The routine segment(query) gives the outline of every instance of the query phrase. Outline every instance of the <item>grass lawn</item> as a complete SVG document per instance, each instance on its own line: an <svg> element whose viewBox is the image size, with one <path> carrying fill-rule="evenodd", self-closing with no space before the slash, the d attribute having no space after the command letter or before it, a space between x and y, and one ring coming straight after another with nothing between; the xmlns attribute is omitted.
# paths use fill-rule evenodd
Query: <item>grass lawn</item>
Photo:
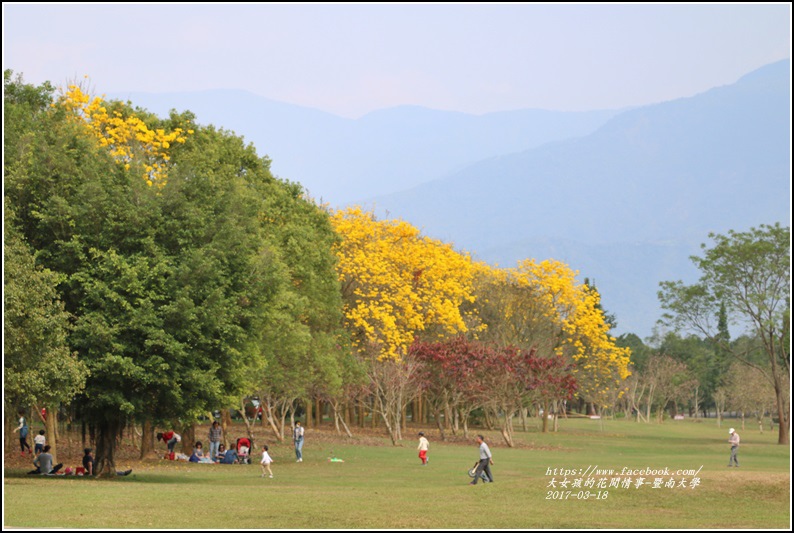
<svg viewBox="0 0 794 533"><path fill-rule="evenodd" d="M776 432L741 429L740 468L728 468L728 424L719 429L714 421L685 421L643 424L622 420L562 420L559 433L540 434L535 428L516 434L518 447L506 448L496 433L485 433L494 455L494 484L470 486L466 471L477 459L476 443L441 443L433 429L424 429L431 441L429 466L420 467L414 439L404 441L402 448L389 446L386 438L372 446L373 438L344 440L326 431L307 429L303 463L295 463L290 444L279 445L262 433L272 448L274 479L261 478L259 465L199 465L159 460L119 463L119 468L134 467L132 476L113 480L26 476L23 469L4 467L4 526L37 528L272 529L572 529L789 529L791 524L790 447L776 445ZM668 470L669 474L620 474L623 469ZM566 480L561 472L569 469L568 488L549 485ZM343 459L345 463L327 462L330 454ZM413 436L418 430L410 429L404 433ZM647 484L637 485L641 476Z"/></svg>

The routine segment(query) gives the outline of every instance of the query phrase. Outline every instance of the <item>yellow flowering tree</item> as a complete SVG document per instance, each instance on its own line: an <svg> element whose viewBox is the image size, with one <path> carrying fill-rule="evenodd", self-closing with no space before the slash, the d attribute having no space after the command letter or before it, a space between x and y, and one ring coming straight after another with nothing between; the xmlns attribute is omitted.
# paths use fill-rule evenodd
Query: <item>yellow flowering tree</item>
<svg viewBox="0 0 794 533"><path fill-rule="evenodd" d="M392 220L378 221L372 212L366 212L357 206L332 213L332 222L341 239L334 248L338 258L337 268L342 286L345 324L352 337L355 349L368 363L375 407L384 421L394 444L401 439L401 416L403 408L412 399L415 392L412 385L417 366L408 356L408 348L418 336L441 338L467 329L461 310L462 303L473 300L473 269L470 257L455 251L452 246L421 235L418 229L404 221Z"/></svg>
<svg viewBox="0 0 794 533"><path fill-rule="evenodd" d="M107 147L114 158L128 169L135 167L140 169L141 175L148 185L165 186L168 166L173 146L186 142L187 135L192 134L193 130L176 127L168 131L154 122L160 122L156 117L146 120L132 111L130 107L120 102L109 102L97 96L91 96L79 85L71 84L59 100L59 105L66 109L74 118L84 124L92 136L96 138L101 146Z"/></svg>
<svg viewBox="0 0 794 533"><path fill-rule="evenodd" d="M609 335L609 326L599 305L599 293L576 281L574 272L565 263L549 260L543 261L523 260L513 272L514 278L519 285L532 287L549 324L549 331L556 332L555 339L549 339L556 354L569 356L576 365L575 373L581 397L601 407L608 405L608 401L629 374L628 368L630 353L628 349L616 346L614 338Z"/></svg>
<svg viewBox="0 0 794 533"><path fill-rule="evenodd" d="M535 349L539 357L561 356L574 363L579 396L599 406L608 405L620 392L623 381L628 375L629 350L615 346L615 339L608 335L609 327L599 306L598 292L575 280L576 273L562 262L550 260L541 261L523 260L513 269L479 268L477 279L477 312L483 323L482 332L478 336L484 340L502 346L515 346L525 350ZM540 398L538 402L548 412L548 399Z"/></svg>
<svg viewBox="0 0 794 533"><path fill-rule="evenodd" d="M439 337L467 330L460 308L464 301L472 301L473 266L469 256L456 252L451 245L422 236L417 228L403 221L393 220L377 221L372 213L354 207L333 213L332 222L341 239L335 248L338 259L338 270L343 292L345 320L358 348L373 353L379 359L400 359L418 334L425 332Z"/></svg>

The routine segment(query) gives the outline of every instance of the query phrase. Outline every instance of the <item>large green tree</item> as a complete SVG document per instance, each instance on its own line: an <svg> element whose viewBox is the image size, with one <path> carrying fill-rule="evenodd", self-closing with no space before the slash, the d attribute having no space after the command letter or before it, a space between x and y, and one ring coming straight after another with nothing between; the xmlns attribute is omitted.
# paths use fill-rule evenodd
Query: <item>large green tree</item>
<svg viewBox="0 0 794 533"><path fill-rule="evenodd" d="M270 174L268 163L237 136L211 127L196 127L188 141L170 153L167 179L154 185L141 178L141 167L116 157L69 106L60 106L49 86L33 88L6 73L6 112L5 195L18 209L15 226L36 251L37 262L59 274L58 294L75 322L68 343L90 371L85 393L77 398L78 413L97 430L97 471L113 475L115 442L129 420L164 422L180 419L186 424L210 408L226 405L250 388L252 377L263 373L268 357L276 355L283 332L300 326L301 315L292 275L279 239L267 230L268 199L289 189ZM191 120L189 113L162 119L118 102L111 107L123 116L134 115L149 128L168 130ZM335 277L327 285L333 290Z"/></svg>
<svg viewBox="0 0 794 533"><path fill-rule="evenodd" d="M680 282L662 282L659 296L662 307L668 311L665 315L666 322L676 328L693 328L741 361L761 372L773 386L776 393L779 424L779 444L789 444L790 413L786 385L790 379L790 229L777 223L773 225L762 225L745 232L730 231L727 235L709 234L714 243L711 247L703 245L703 256L691 258L702 274L698 284L688 286ZM732 321L749 329L748 337L756 341L750 344L728 345L714 318L720 316L719 307L723 302ZM765 364L759 365L752 360L754 351L765 354Z"/></svg>

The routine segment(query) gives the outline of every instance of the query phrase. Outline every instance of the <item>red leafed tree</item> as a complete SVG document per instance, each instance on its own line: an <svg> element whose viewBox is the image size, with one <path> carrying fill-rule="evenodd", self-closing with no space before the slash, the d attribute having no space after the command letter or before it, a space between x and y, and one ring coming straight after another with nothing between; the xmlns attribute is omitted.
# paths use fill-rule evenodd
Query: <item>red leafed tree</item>
<svg viewBox="0 0 794 533"><path fill-rule="evenodd" d="M408 352L422 365L416 376L417 382L433 413L443 441L445 439L444 426L441 419L441 413L457 412L463 425L464 436L468 438L468 419L471 412L478 407L483 384L479 378L481 369L484 368L487 351L482 344L469 340L461 336L438 342L415 342Z"/></svg>
<svg viewBox="0 0 794 533"><path fill-rule="evenodd" d="M577 388L572 365L561 356L553 355L546 357L539 356L535 348L527 351L512 347L503 348L470 340L462 336L438 342L415 342L408 353L421 365L414 377L433 411L443 440L444 428L441 422L441 413L457 411L464 425L464 435L468 436L467 420L470 412L479 407L486 409L494 419L501 420L500 430L507 445L513 447L513 418L520 409L532 404L543 406L544 414L549 412L549 407L572 397ZM544 415L543 431L547 431L547 422Z"/></svg>
<svg viewBox="0 0 794 533"><path fill-rule="evenodd" d="M527 387L530 399L541 406L543 411L542 422L542 432L548 432L548 415L551 411L550 406L561 406L563 401L571 400L577 389L577 383L573 374L574 365L566 361L562 356L554 355L543 357L537 355L537 351L533 348L530 352L528 362L530 372ZM553 409L555 418L559 409Z"/></svg>

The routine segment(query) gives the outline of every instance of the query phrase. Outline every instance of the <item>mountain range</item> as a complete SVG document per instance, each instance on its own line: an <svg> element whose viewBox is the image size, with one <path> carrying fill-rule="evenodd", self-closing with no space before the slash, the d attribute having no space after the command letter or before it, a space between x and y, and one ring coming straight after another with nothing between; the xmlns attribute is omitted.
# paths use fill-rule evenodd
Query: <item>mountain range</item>
<svg viewBox="0 0 794 533"><path fill-rule="evenodd" d="M659 280L695 281L698 275L688 258L712 232L743 231L763 223L790 223L791 173L791 92L790 59L762 67L731 84L690 97L631 109L571 113L529 110L473 115L406 106L376 111L358 119L346 119L315 110L269 100L243 91L211 91L191 93L109 95L162 115L170 109L191 110L199 122L233 130L270 157L275 175L302 183L313 197L337 207L356 202L372 208L382 217L402 218L421 228L425 234L450 242L481 259L507 267L524 258L562 260L596 283L607 311L617 316L618 326L613 333L633 332L647 337L661 314L656 297Z"/></svg>

